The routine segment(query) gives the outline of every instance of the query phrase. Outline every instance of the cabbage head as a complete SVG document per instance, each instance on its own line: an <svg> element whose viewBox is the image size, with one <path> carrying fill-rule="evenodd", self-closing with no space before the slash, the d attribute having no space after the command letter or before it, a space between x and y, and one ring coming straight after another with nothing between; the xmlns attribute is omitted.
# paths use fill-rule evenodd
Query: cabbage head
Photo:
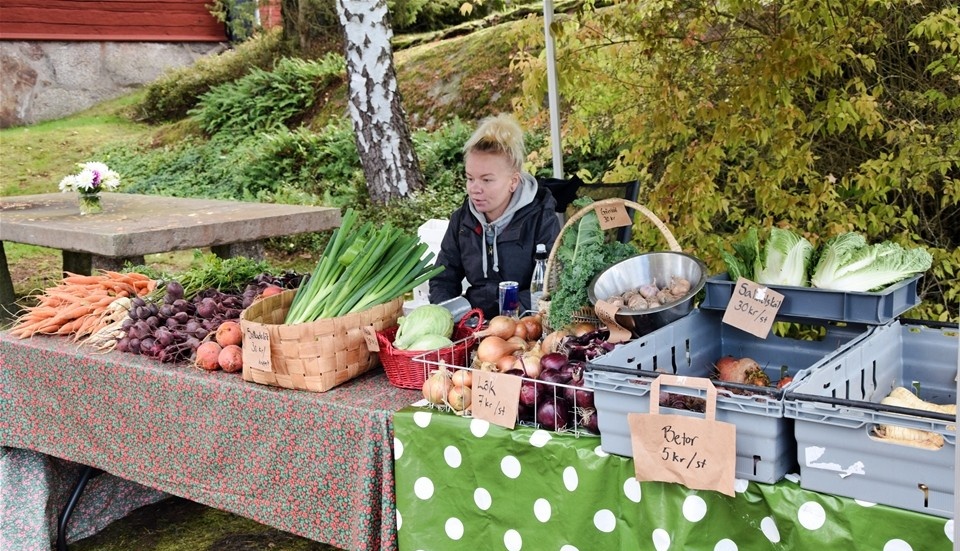
<svg viewBox="0 0 960 551"><path fill-rule="evenodd" d="M452 336L454 324L452 314L448 309L438 305L426 304L416 308L407 316L401 316L398 320L399 328L393 345L397 348L405 350L411 349L411 345L420 337L424 335L438 335L450 339Z"/></svg>
<svg viewBox="0 0 960 551"><path fill-rule="evenodd" d="M410 345L409 350L414 351L428 351L453 346L453 341L450 339L441 335L430 334L426 334L419 337Z"/></svg>

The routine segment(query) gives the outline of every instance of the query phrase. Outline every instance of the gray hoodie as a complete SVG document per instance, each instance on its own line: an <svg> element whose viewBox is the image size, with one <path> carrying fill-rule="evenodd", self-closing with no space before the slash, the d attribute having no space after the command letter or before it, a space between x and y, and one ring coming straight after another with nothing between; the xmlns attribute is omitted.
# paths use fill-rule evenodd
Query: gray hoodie
<svg viewBox="0 0 960 551"><path fill-rule="evenodd" d="M538 189L538 183L532 175L522 172L520 183L513 194L505 212L497 219L491 222L487 222L485 216L476 210L472 202L468 202L470 212L479 222L488 247L492 247L493 253L493 272L499 272L499 256L497 244L497 237L513 218L514 214L523 207L533 202ZM488 276L488 270L487 255L482 255L482 266L484 278Z"/></svg>
<svg viewBox="0 0 960 551"><path fill-rule="evenodd" d="M464 294L473 307L482 309L487 320L498 314L498 283L505 281L517 281L520 286L520 300L524 310L530 308L529 285L533 270L536 244L542 243L551 249L561 227L556 211L556 202L548 189L537 185L534 177L524 175L521 186L515 191L504 215L492 223L487 223L485 218L473 209L469 199L465 199L462 205L451 214L449 225L443 239L436 263L446 269L430 281L430 301L435 304ZM465 294L462 287L465 278L468 284Z"/></svg>

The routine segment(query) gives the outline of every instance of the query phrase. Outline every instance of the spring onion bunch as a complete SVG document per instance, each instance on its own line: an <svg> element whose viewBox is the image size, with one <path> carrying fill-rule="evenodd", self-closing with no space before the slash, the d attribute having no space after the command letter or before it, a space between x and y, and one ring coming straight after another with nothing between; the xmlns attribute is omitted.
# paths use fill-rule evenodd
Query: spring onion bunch
<svg viewBox="0 0 960 551"><path fill-rule="evenodd" d="M335 230L312 274L298 288L285 319L287 325L314 321L318 319L338 317L389 302L413 289L442 271L444 267L432 265L433 253L426 254L428 247L417 238L388 223L376 228L370 221L359 225L357 212L349 208L343 216L340 227Z"/></svg>

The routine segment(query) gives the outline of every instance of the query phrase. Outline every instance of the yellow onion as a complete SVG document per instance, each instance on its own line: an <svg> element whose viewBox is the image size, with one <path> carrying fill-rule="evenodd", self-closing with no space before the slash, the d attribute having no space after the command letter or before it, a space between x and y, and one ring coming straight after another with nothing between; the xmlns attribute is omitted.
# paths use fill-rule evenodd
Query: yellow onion
<svg viewBox="0 0 960 551"><path fill-rule="evenodd" d="M451 386L449 375L443 368L430 375L425 381L422 388L422 392L425 399L429 402L436 405L440 405L444 403L446 399Z"/></svg>

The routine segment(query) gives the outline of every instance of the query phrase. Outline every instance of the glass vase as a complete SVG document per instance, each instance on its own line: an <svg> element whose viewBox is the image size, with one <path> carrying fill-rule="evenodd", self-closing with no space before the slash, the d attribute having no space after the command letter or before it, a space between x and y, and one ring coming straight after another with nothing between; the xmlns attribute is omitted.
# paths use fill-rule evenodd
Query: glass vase
<svg viewBox="0 0 960 551"><path fill-rule="evenodd" d="M80 194L79 199L80 215L88 215L102 212L101 197L97 194Z"/></svg>

